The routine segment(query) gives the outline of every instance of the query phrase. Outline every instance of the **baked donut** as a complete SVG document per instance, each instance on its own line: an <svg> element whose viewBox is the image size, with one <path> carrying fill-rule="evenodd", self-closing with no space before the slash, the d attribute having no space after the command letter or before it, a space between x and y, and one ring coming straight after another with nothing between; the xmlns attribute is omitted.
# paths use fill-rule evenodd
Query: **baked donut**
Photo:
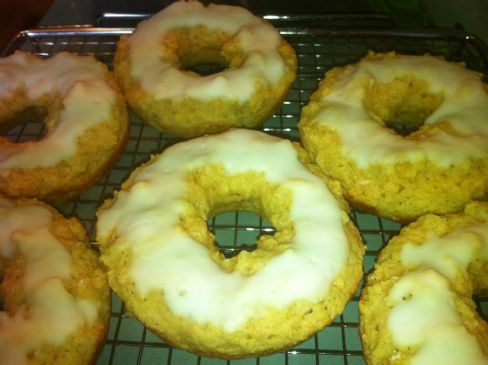
<svg viewBox="0 0 488 365"><path fill-rule="evenodd" d="M329 189L322 179L307 170L304 152L296 144L258 131L236 129L212 136L202 137L174 145L134 171L113 199L106 201L98 211L97 237L102 253L101 259L108 268L109 284L122 298L131 314L172 345L206 356L225 358L237 358L273 352L296 344L333 321L356 290L362 277L362 262L364 248L359 234L342 205L331 191L339 195L338 184L328 181ZM208 216L232 209L254 211L269 220L276 229L276 234L261 236L254 251L243 251L229 259L221 254L206 224Z"/></svg>
<svg viewBox="0 0 488 365"><path fill-rule="evenodd" d="M232 127L256 128L263 124L285 97L295 76L297 64L295 52L272 25L241 7L211 4L206 7L197 1L176 1L148 20L140 23L130 37L123 36L118 43L114 61L115 74L124 91L129 105L147 123L164 132L183 137L191 137L220 132ZM194 66L211 64L228 67L220 72L204 76L189 69Z"/></svg>
<svg viewBox="0 0 488 365"><path fill-rule="evenodd" d="M428 214L403 229L399 235L390 240L379 256L374 272L368 276L367 285L363 290L359 304L360 316L360 330L365 358L370 365L378 364L453 365L466 364L475 365L488 364L488 325L476 312L476 306L471 297L473 293L488 294L488 202L474 202L467 205L464 212L441 216Z"/></svg>
<svg viewBox="0 0 488 365"><path fill-rule="evenodd" d="M125 104L115 81L104 65L91 57L60 53L49 59L45 60L24 52L18 52L0 60L0 128L4 133L14 126L36 118L44 118L46 133L37 141L32 140L16 143L6 138L0 137L0 191L11 196L36 197L52 201L64 201L75 197L92 185L110 168L124 148L128 135L128 116Z"/></svg>
<svg viewBox="0 0 488 365"><path fill-rule="evenodd" d="M409 221L429 212L438 214L459 211L471 200L484 200L488 194L488 88L481 80L481 75L467 69L462 65L428 55L416 56L371 53L358 63L329 70L307 106L303 108L299 126L302 142L314 161L329 175L341 181L345 196L356 207L394 220ZM404 137L388 127L395 122L419 129Z"/></svg>
<svg viewBox="0 0 488 365"><path fill-rule="evenodd" d="M9 200L0 196L0 274L2 279L0 290L3 305L0 314L0 364L84 365L94 364L106 336L111 307L110 302L110 292L107 282L106 275L99 265L97 255L89 247L87 234L81 223L75 219L66 219L53 208L36 200L21 198L17 200Z"/></svg>

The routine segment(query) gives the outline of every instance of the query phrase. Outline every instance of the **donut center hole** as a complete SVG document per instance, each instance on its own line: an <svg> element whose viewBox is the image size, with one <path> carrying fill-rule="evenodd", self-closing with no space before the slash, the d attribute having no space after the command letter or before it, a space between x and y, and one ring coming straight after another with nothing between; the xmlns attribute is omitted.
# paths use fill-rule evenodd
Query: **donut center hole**
<svg viewBox="0 0 488 365"><path fill-rule="evenodd" d="M227 211L218 214L208 219L207 224L209 230L214 236L214 241L220 252L227 258L231 258L237 256L240 252L245 251L251 252L257 250L257 242L263 235L273 235L276 231L271 222L253 212L247 211Z"/></svg>
<svg viewBox="0 0 488 365"><path fill-rule="evenodd" d="M191 73L197 74L201 76L207 76L218 73L224 71L227 67L223 65L215 64L198 64L196 65L191 65L186 67L185 66L183 70L188 72Z"/></svg>
<svg viewBox="0 0 488 365"><path fill-rule="evenodd" d="M175 62L179 69L191 75L209 76L223 71L230 67L230 56L223 49L225 44L229 37L226 33L216 29L209 29L203 26L188 28L181 28L167 33L164 40L165 48L173 51L177 59Z"/></svg>
<svg viewBox="0 0 488 365"><path fill-rule="evenodd" d="M184 198L188 203L180 222L182 229L194 240L206 248L210 257L224 272L237 272L243 275L250 275L259 270L274 257L279 255L291 246L294 234L293 224L290 218L290 212L293 199L291 191L279 185L275 185L268 182L264 173L250 172L234 174L228 174L222 165L209 165L191 170L187 175L187 192Z"/></svg>
<svg viewBox="0 0 488 365"><path fill-rule="evenodd" d="M382 84L376 83L369 89L363 102L364 106L370 117L404 137L408 136L416 132L423 126L426 119L440 106L443 101L443 96L439 93L436 94L429 91L427 83L407 77L400 77L389 83Z"/></svg>
<svg viewBox="0 0 488 365"><path fill-rule="evenodd" d="M208 48L202 48L190 51L184 53L180 53L179 58L182 70L190 74L196 74L202 76L206 76L222 72L228 68L228 61L221 55L219 50Z"/></svg>
<svg viewBox="0 0 488 365"><path fill-rule="evenodd" d="M44 121L47 116L48 112L47 108L43 107L28 107L16 114L10 119L4 122L0 126L0 134L12 142L17 143L29 141L37 141L43 138L47 132L47 128Z"/></svg>
<svg viewBox="0 0 488 365"><path fill-rule="evenodd" d="M488 296L484 295L475 295L474 294L473 299L475 303L477 312L483 320L488 321Z"/></svg>

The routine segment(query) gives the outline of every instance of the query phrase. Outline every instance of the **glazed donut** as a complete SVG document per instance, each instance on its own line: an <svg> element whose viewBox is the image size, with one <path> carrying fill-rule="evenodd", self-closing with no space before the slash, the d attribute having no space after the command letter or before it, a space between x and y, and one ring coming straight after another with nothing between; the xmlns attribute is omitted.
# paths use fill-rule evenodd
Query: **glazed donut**
<svg viewBox="0 0 488 365"><path fill-rule="evenodd" d="M329 175L341 181L345 196L353 206L394 220L409 221L429 212L438 214L459 211L471 200L484 200L488 194L488 87L481 80L481 75L466 69L462 64L451 63L429 55L415 56L371 53L358 63L330 70L303 111L299 124L302 142L314 161ZM388 127L393 121L420 128L407 136L403 136Z"/></svg>
<svg viewBox="0 0 488 365"><path fill-rule="evenodd" d="M373 273L368 276L367 287L363 290L359 304L360 314L360 330L365 357L368 364L404 364L427 365L437 364L450 365L466 364L477 365L488 365L488 325L476 312L476 306L471 297L473 293L488 294L488 203L473 202L467 205L464 212L442 216L428 214L403 229L399 236L394 237L381 252Z"/></svg>
<svg viewBox="0 0 488 365"><path fill-rule="evenodd" d="M113 199L106 201L98 211L97 238L101 248L102 260L108 268L109 284L120 296L131 313L154 332L175 346L203 355L224 358L238 358L273 352L296 344L333 321L356 290L362 277L362 261L364 249L359 233L331 191L337 192L338 184L329 181L329 190L323 180L307 170L299 160L306 155L299 147L288 141L256 131L237 129L176 144L134 171ZM206 225L207 217L230 209L249 210L265 216L276 228L276 234L261 236L254 251L242 251L236 256L227 259L219 251Z"/></svg>
<svg viewBox="0 0 488 365"><path fill-rule="evenodd" d="M125 146L128 134L128 117L126 107L115 81L104 65L93 58L60 53L49 59L45 60L24 52L19 52L0 60L0 127L4 133L14 126L35 118L42 119L45 115L44 122L47 132L39 141L30 140L16 143L6 138L0 137L0 191L11 196L36 197L52 201L64 201L75 197L92 185L111 167Z"/></svg>
<svg viewBox="0 0 488 365"><path fill-rule="evenodd" d="M206 7L197 1L177 1L138 26L130 37L122 37L118 43L114 63L115 74L123 88L129 104L144 121L161 131L184 137L191 137L220 132L232 127L256 128L263 124L285 97L295 77L297 62L294 50L271 25L241 7L211 4ZM193 71L185 70L191 67L206 64L226 65L228 69L205 76Z"/></svg>
<svg viewBox="0 0 488 365"><path fill-rule="evenodd" d="M0 250L1 254L0 273L2 280L0 289L3 305L0 315L0 363L21 365L26 364L38 364L79 365L94 364L106 336L111 307L110 302L110 292L107 282L106 275L99 265L97 255L89 247L87 234L81 223L75 219L66 219L54 209L43 203L29 199L9 200L0 196Z"/></svg>

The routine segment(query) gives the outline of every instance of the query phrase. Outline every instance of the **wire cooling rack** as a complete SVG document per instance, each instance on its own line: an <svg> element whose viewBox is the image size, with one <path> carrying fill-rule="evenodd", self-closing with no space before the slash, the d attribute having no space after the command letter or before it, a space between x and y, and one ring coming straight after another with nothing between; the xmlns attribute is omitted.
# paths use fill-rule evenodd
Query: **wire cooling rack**
<svg viewBox="0 0 488 365"><path fill-rule="evenodd" d="M297 124L301 107L306 103L326 71L332 67L355 62L370 50L381 52L394 50L401 53L418 54L430 53L443 56L448 60L465 62L468 67L484 74L486 81L488 74L488 54L486 46L476 38L456 30L406 31L386 29L374 30L323 28L318 17L267 17L278 25L281 32L290 42L298 53L299 65L297 77L286 99L272 117L264 124L263 131L295 140L299 138ZM358 331L358 292L332 324L303 343L287 351L264 357L228 361L205 358L173 348L165 343L127 313L121 300L114 294L109 334L97 364L163 364L167 365L214 364L266 365L283 364L359 365L364 363ZM71 203L57 206L65 214L78 216L86 226L93 241L95 237L95 212L97 207L117 189L134 168L179 139L162 134L151 127L142 123L135 115L131 115L130 138L126 149L115 167L93 187ZM66 27L23 31L5 48L4 56L18 50L25 50L46 58L63 50L84 55L90 54L111 67L116 43L120 35L132 33L132 28L103 28ZM215 234L218 245L226 255L232 255L243 249L253 249L258 236L273 232L273 227L260 217L248 212L228 212L209 219L208 227ZM373 267L377 253L391 237L399 232L400 224L371 215L353 211L351 215L368 247L364 262L364 272L369 272ZM34 121L19 126L8 133L7 137L15 141L40 138L43 132L43 123ZM488 319L488 298L476 298L480 314ZM131 14L125 14L122 18L130 23ZM141 15L134 15L132 20L140 20Z"/></svg>

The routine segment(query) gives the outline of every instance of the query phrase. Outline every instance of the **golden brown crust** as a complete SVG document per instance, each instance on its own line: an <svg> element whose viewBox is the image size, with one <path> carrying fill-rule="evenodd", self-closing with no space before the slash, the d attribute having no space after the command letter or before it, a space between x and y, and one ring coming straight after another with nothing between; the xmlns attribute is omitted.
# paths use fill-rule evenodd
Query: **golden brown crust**
<svg viewBox="0 0 488 365"><path fill-rule="evenodd" d="M34 365L63 364L76 365L94 364L103 346L108 330L111 308L111 298L105 271L101 267L96 252L90 248L87 232L78 219L74 218L66 219L56 210L50 206L34 199L20 198L15 200L8 200L15 206L29 206L34 205L44 207L50 211L53 219L49 227L51 233L71 254L73 261L71 269L72 273L69 279L63 281L65 288L74 298L88 300L97 307L97 317L94 322L85 324L65 340L61 346L45 345L28 354L27 363ZM4 311L12 315L23 305L25 298L21 294L22 280L25 270L25 258L17 251L12 258L6 260L5 275L0 286L1 295L4 300ZM0 199L4 199L1 195Z"/></svg>
<svg viewBox="0 0 488 365"><path fill-rule="evenodd" d="M299 126L302 142L314 162L318 164L326 174L340 181L346 199L356 208L394 220L407 222L427 213L443 214L462 210L465 204L473 200L483 200L488 198L488 158L472 158L454 166L443 167L430 160L423 158L415 162L401 161L390 164L374 163L367 167L359 167L353 157L345 154L339 133L313 121L321 109L320 99L331 92L342 75L352 71L355 64L331 69L312 96L309 104L303 108ZM436 109L442 99L442 95L429 93L426 83L413 80L410 74L386 84L378 84L368 89L363 104L368 113L384 124L395 115L396 119L404 120L407 124L424 119L431 111ZM428 125L404 138L411 140L430 138L443 132L452 133L451 127L446 122L435 125ZM365 59L385 59L399 57L393 53L379 54L370 53Z"/></svg>
<svg viewBox="0 0 488 365"><path fill-rule="evenodd" d="M129 133L129 120L124 100L113 77L107 69L105 73L105 80L115 93L116 101L107 120L88 129L78 138L77 152L71 157L52 167L42 167L30 169L16 168L5 170L0 174L0 191L12 197L33 197L53 202L62 202L74 199L81 193L96 183L115 163L125 147ZM31 104L25 100L25 90L19 90L10 100L0 100L0 106L12 104L15 105L0 115L0 125L8 127L24 121L17 118L32 110L38 113L40 109L47 110L47 116L44 122L47 128L54 123L62 107L56 95L45 95ZM4 139L0 139L0 148L13 142Z"/></svg>
<svg viewBox="0 0 488 365"><path fill-rule="evenodd" d="M133 252L126 245L112 245L117 239L112 231L96 236L102 251L102 260L109 269L108 273L110 286L120 295L130 312L155 333L173 345L202 355L228 359L262 355L282 350L303 341L333 321L357 290L363 274L362 267L364 248L359 232L350 220L347 213L343 211L342 222L349 244L349 255L343 269L334 280L328 292L315 302L297 301L284 308L269 307L248 320L232 333L225 332L222 327L209 323L199 323L172 313L164 300L164 292L152 290L147 296L140 296L130 272ZM251 171L231 176L219 165L208 165L191 171L187 177L188 191L185 197L187 211L182 217L180 227L209 250L209 255L224 272L237 272L243 275L251 275L262 268L271 258L280 254L289 246L294 234L294 228L289 216L292 197L289 191L266 181L264 174ZM251 210L268 219L278 231L272 236L262 236L257 243L258 249L251 252L244 251L230 259L222 257L214 243L214 238L208 230L205 223L208 216L228 209ZM107 200L99 210L98 214L111 207L113 200ZM132 182L130 177L122 186L122 191L131 189ZM340 193L335 184L335 194Z"/></svg>
<svg viewBox="0 0 488 365"><path fill-rule="evenodd" d="M249 100L241 103L232 99L222 98L205 101L189 97L177 99L165 99L157 100L151 95L144 91L139 82L131 77L130 51L128 37L123 36L118 43L114 61L114 72L125 93L128 104L146 123L164 132L187 138L208 134L218 133L233 127L256 128L262 125L272 114L285 98L296 75L297 61L295 52L286 40L282 39L278 51L281 56L285 61L286 73L275 87L263 82L258 84L255 91ZM170 43L169 49L175 49L175 54L168 57L177 68L200 61L215 62L216 58L223 62L228 63L229 68L237 69L244 61L240 51L233 45L226 44L224 48L229 55L201 55L207 43L221 49L221 44L227 42L233 42L228 35L201 26L194 29L183 29L176 32L170 32L163 40L164 44Z"/></svg>
<svg viewBox="0 0 488 365"><path fill-rule="evenodd" d="M360 331L364 354L368 364L372 365L381 364L409 364L413 355L419 350L415 347L403 348L395 345L387 325L388 315L391 309L391 305L387 297L391 289L399 279L414 269L405 266L402 262L400 257L403 246L407 244L421 245L433 235L441 237L455 230L480 222L488 222L488 202L474 202L467 205L464 212L442 216L427 214L404 228L399 235L391 239L379 256L374 271L367 277L367 285L362 291L359 304L360 316ZM475 253L467 271L459 271L456 278L450 281L450 288L455 296L455 306L462 323L469 332L476 337L485 354L488 355L488 325L476 312L476 306L471 297L473 294L486 294L488 290L488 273L486 262L481 262L481 254Z"/></svg>

